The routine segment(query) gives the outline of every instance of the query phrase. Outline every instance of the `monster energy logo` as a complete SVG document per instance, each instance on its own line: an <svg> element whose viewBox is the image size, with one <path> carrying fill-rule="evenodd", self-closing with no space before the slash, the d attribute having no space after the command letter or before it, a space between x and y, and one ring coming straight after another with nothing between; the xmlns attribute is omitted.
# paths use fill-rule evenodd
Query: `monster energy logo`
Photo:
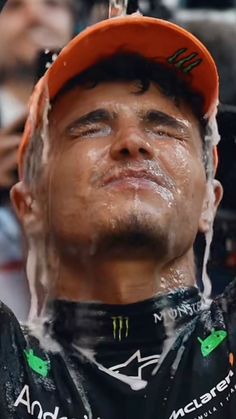
<svg viewBox="0 0 236 419"><path fill-rule="evenodd" d="M123 338L127 338L129 334L129 317L117 316L116 317L112 317L113 327L113 336L116 341L118 339L120 342Z"/></svg>
<svg viewBox="0 0 236 419"><path fill-rule="evenodd" d="M168 59L169 64L174 64L178 69L182 70L185 74L189 74L193 69L201 64L202 60L201 58L197 58L199 54L195 53L191 53L190 55L186 55L184 54L188 51L187 48L183 48L179 50L176 53Z"/></svg>

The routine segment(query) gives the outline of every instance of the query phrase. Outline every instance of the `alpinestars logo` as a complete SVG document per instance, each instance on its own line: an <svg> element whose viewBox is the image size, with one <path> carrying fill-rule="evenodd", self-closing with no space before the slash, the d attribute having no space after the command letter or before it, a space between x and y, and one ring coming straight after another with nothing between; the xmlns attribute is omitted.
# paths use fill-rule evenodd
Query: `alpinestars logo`
<svg viewBox="0 0 236 419"><path fill-rule="evenodd" d="M194 68L198 66L202 63L202 59L198 56L198 54L194 52L188 55L185 54L189 51L188 50L187 48L184 48L180 49L170 57L169 57L168 61L170 64L174 64L176 68L180 69L182 71L186 74L189 74Z"/></svg>
<svg viewBox="0 0 236 419"><path fill-rule="evenodd" d="M112 317L113 332L113 336L115 340L119 340L120 341L123 339L128 337L129 333L129 317L117 316L116 317Z"/></svg>
<svg viewBox="0 0 236 419"><path fill-rule="evenodd" d="M160 355L154 355L143 357L141 355L140 350L137 350L128 360L123 363L114 366L109 368L109 370L126 375L127 376L131 376L139 379L143 379L142 372L143 374L143 370L151 365L157 365L160 357ZM130 373L131 370L136 371L136 375Z"/></svg>

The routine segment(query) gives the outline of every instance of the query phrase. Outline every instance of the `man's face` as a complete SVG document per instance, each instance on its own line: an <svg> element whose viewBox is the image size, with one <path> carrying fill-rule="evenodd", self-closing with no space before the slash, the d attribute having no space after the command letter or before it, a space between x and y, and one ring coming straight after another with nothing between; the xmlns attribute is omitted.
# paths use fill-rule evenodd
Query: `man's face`
<svg viewBox="0 0 236 419"><path fill-rule="evenodd" d="M89 246L90 251L95 253L105 240L112 245L113 241L125 246L132 237L147 243L149 239L158 251L157 258L165 256L167 260L181 255L191 247L198 231L206 189L205 171L202 160L202 140L199 133L198 122L186 105L176 106L172 100L166 97L153 85L143 94L135 94L137 87L136 83L111 82L103 83L92 89L79 87L61 96L53 106L50 116L50 139L52 146L45 175L47 188L47 218L48 228L55 240L56 245L64 251L68 250L74 253L78 248ZM133 247L139 244L133 242Z"/></svg>
<svg viewBox="0 0 236 419"><path fill-rule="evenodd" d="M15 66L19 63L27 65L32 64L39 51L46 49L56 50L61 48L70 40L73 30L73 21L72 14L65 0L8 0L0 16L0 50L3 55L5 66Z"/></svg>

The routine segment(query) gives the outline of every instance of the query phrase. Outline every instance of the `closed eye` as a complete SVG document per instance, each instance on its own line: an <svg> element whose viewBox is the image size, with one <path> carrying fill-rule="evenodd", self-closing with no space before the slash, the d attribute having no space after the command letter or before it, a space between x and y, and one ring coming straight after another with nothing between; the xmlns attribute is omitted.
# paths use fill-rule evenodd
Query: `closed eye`
<svg viewBox="0 0 236 419"><path fill-rule="evenodd" d="M180 140L182 139L181 135L174 130L169 129L165 128L155 127L155 126L153 127L149 127L146 129L147 133L153 136L154 137L162 139L175 139Z"/></svg>
<svg viewBox="0 0 236 419"><path fill-rule="evenodd" d="M90 124L92 125L84 126L74 127L70 129L69 133L72 138L86 139L93 138L98 138L105 137L110 135L112 130L110 126L106 124L100 124L96 125Z"/></svg>

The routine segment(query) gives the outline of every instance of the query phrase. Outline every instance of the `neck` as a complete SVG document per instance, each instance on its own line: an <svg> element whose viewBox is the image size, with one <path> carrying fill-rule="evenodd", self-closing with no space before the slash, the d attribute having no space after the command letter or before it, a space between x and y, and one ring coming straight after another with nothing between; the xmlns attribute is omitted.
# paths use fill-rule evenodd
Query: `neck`
<svg viewBox="0 0 236 419"><path fill-rule="evenodd" d="M153 260L145 260L139 259L133 260L116 258L110 259L99 257L99 261L94 257L90 257L72 269L72 264L60 261L59 273L59 277L57 281L56 298L61 299L75 301L98 301L109 304L130 304L148 299L160 294L166 293L178 288L195 285L195 272L193 252L189 251L187 254L170 262L164 266L158 266L157 262Z"/></svg>

